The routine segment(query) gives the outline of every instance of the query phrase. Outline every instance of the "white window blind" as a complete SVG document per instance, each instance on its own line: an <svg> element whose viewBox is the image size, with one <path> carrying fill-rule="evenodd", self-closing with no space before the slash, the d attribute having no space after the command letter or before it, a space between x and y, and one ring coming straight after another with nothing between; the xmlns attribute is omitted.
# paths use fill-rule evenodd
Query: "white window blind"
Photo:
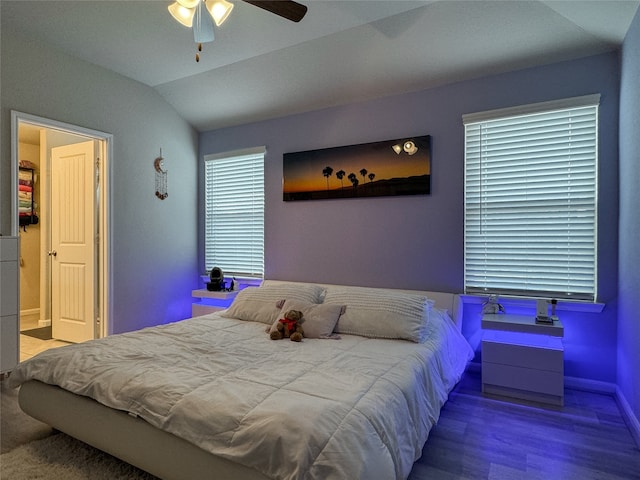
<svg viewBox="0 0 640 480"><path fill-rule="evenodd" d="M221 268L226 276L232 275L246 277L263 277L264 271L264 160L265 148L260 148L223 155L205 156L205 266L207 273L215 266Z"/></svg>
<svg viewBox="0 0 640 480"><path fill-rule="evenodd" d="M599 94L574 99L464 116L465 138L465 292L473 293L554 297L596 301L597 177L597 125Z"/></svg>

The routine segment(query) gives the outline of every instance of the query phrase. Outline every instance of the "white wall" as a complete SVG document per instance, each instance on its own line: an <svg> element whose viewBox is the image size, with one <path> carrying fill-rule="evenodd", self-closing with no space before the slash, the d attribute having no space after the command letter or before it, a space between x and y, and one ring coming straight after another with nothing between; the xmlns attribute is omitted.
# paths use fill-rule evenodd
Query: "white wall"
<svg viewBox="0 0 640 480"><path fill-rule="evenodd" d="M111 327L114 332L128 331L153 324L164 323L190 316L190 290L197 287L197 133L151 88L107 70L66 55L45 45L2 29L0 65L2 76L0 96L1 134L0 167L0 233L7 235L10 231L10 127L11 109L107 133L113 134L113 157L111 163L111 252L112 298ZM159 154L161 147L168 175L168 198L160 202L155 195L155 181L153 161Z"/></svg>
<svg viewBox="0 0 640 480"><path fill-rule="evenodd" d="M640 366L640 313L638 305L638 293L640 289L640 244L638 240L640 236L640 134L640 11L638 11L623 45L621 69L620 120L620 209L619 229L621 233L619 241L619 305L618 328L618 365L617 382L634 415L637 440L640 446Z"/></svg>

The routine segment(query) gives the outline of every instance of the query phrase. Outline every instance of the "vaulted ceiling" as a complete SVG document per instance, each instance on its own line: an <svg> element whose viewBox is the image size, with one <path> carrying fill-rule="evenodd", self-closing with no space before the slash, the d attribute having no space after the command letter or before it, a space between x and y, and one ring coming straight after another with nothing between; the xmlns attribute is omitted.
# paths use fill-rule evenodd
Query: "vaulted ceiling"
<svg viewBox="0 0 640 480"><path fill-rule="evenodd" d="M405 1L297 0L309 7L303 21L296 24L239 0L232 0L235 7L226 23L215 30L215 42L204 44L199 63L195 61L196 48L191 31L171 18L167 10L170 1L102 0L62 1L0 1L1 32L15 31L145 84L157 90L191 125L202 131L422 89L481 76L582 57L618 49L639 6L640 0L597 0Z"/></svg>

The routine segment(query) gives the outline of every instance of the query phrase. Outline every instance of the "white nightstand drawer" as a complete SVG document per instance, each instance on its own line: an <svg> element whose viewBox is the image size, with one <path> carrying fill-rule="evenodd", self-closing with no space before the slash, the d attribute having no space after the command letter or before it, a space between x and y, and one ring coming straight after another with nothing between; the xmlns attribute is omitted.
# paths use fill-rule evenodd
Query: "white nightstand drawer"
<svg viewBox="0 0 640 480"><path fill-rule="evenodd" d="M482 391L487 394L513 397L535 402L539 402L557 405L564 405L564 348L562 340L564 328L561 322L557 321L552 325L536 324L534 316L524 315L503 314L501 315L483 315L482 326L484 330L482 342Z"/></svg>
<svg viewBox="0 0 640 480"><path fill-rule="evenodd" d="M483 340L482 345L482 361L494 364L500 364L546 371L557 372L563 374L563 348L541 348L537 346L529 346L505 343Z"/></svg>
<svg viewBox="0 0 640 480"><path fill-rule="evenodd" d="M518 390L541 393L561 397L563 396L564 385L562 372L556 372L539 370L509 365L495 364L484 361L482 365L482 379L483 385L494 385Z"/></svg>

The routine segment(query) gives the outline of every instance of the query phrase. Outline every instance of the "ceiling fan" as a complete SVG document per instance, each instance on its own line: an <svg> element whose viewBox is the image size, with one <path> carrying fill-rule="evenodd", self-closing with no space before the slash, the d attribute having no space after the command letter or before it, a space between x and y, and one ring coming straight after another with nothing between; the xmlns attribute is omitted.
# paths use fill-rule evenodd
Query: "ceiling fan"
<svg viewBox="0 0 640 480"><path fill-rule="evenodd" d="M176 0L173 4L169 5L168 9L173 18L183 25L193 29L195 41L198 45L198 53L196 53L196 61L199 62L199 53L202 49L202 43L214 41L214 22L216 26L222 25L229 15L233 8L233 3L226 0ZM263 9L288 20L298 22L304 17L307 11L307 7L292 0L243 0L245 2Z"/></svg>

